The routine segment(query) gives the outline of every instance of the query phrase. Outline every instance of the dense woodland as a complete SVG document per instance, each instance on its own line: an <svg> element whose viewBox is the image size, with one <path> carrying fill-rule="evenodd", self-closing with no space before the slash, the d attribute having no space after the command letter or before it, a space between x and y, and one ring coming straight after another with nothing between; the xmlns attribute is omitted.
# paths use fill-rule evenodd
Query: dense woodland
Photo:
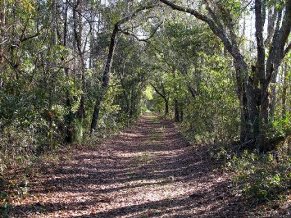
<svg viewBox="0 0 291 218"><path fill-rule="evenodd" d="M290 191L291 77L291 42L290 38L291 18L291 0L199 0L195 1L169 0L150 0L132 1L110 0L0 0L0 166L1 180L3 184L8 170L49 152L76 144L92 144L111 134L129 126L146 113L152 113L165 119L172 119L187 139L196 144L207 144L213 157L222 161L228 170L240 171L233 179L235 184L257 203L280 198L284 200ZM0 190L4 202L8 203L5 190Z"/></svg>

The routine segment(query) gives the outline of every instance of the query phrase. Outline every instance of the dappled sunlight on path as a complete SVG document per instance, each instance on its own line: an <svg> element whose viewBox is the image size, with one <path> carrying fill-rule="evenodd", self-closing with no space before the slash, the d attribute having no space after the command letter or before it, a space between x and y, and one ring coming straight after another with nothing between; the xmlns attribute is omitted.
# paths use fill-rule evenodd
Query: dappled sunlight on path
<svg viewBox="0 0 291 218"><path fill-rule="evenodd" d="M48 166L44 169L42 174L35 178L30 184L31 188L30 195L24 199L14 203L11 216L16 217L143 217L228 217L243 216L244 209L237 198L231 194L228 188L230 182L228 176L218 169L215 164L211 162L205 146L190 146L183 138L170 121L161 121L153 117L144 117L134 126L118 135L104 141L102 145L95 148L75 150L72 158L57 166Z"/></svg>

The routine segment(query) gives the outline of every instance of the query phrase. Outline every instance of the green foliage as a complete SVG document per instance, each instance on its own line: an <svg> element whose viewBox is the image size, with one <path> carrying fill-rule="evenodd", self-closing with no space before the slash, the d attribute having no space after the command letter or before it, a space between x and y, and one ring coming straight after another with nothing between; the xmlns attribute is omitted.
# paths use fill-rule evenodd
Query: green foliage
<svg viewBox="0 0 291 218"><path fill-rule="evenodd" d="M220 0L218 4L220 8L222 15L223 16L227 16L231 15L233 17L231 18L236 18L240 16L243 11L242 10L242 9L244 5L244 1L238 0ZM247 2L246 4L248 4ZM231 14L228 14L229 13Z"/></svg>
<svg viewBox="0 0 291 218"><path fill-rule="evenodd" d="M7 193L5 192L0 192L0 204L1 202L0 209L0 213L3 218L8 218L9 216L9 211L11 207L11 206L8 202L7 197Z"/></svg>
<svg viewBox="0 0 291 218"><path fill-rule="evenodd" d="M147 86L145 90L144 89L144 93L146 100L150 100L149 101L153 99L153 92L154 92L152 87L151 86Z"/></svg>
<svg viewBox="0 0 291 218"><path fill-rule="evenodd" d="M235 85L231 79L232 77L232 73L228 67L229 63L227 59L220 56L210 56L202 53L200 56L204 60L204 64L194 71L195 75L199 74L196 89L198 93L186 109L188 111L186 115L188 122L184 122L183 127L187 130L188 128L188 134L191 134L197 142L201 142L205 141L219 143L217 142L222 142L226 143L230 140L236 138L237 136L239 125L239 117L235 117L239 112L238 104L235 91ZM199 116L195 115L199 114Z"/></svg>
<svg viewBox="0 0 291 218"><path fill-rule="evenodd" d="M8 218L8 212L10 207L9 200L9 196L6 190L7 184L7 183L3 177L2 176L2 172L0 175L0 213L4 218Z"/></svg>
<svg viewBox="0 0 291 218"><path fill-rule="evenodd" d="M278 11L281 10L286 3L286 0L267 0L266 3L268 7L270 7L274 6Z"/></svg>
<svg viewBox="0 0 291 218"><path fill-rule="evenodd" d="M252 203L256 204L261 203L267 201L274 200L283 199L287 193L287 190L291 188L291 172L290 174L291 161L290 157L284 157L278 162L272 153L260 155L246 151L240 156L234 156L230 162L228 162L228 167L235 172L235 175L233 181L237 189L241 191L244 196L250 199Z"/></svg>
<svg viewBox="0 0 291 218"><path fill-rule="evenodd" d="M286 116L287 117L281 118L276 119L273 123L273 127L275 128L275 134L277 135L287 137L285 136L291 135L291 114L290 112L288 113L287 111Z"/></svg>
<svg viewBox="0 0 291 218"><path fill-rule="evenodd" d="M117 121L120 109L120 106L116 104L115 105L114 99L115 101L115 95L117 95L119 91L118 92L119 88L118 86L111 86L108 91L103 102L101 111L101 115L99 124L99 128L104 130L109 129L113 130L117 128L118 128L118 126Z"/></svg>

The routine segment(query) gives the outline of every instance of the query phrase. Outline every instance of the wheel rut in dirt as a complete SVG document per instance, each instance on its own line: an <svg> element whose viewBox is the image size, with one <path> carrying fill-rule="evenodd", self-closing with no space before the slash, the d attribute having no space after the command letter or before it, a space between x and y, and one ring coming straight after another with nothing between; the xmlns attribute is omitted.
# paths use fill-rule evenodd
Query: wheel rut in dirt
<svg viewBox="0 0 291 218"><path fill-rule="evenodd" d="M94 148L75 149L71 158L57 165L44 167L41 174L35 177L30 184L30 194L23 199L13 203L11 217L146 217L239 217L244 216L244 210L238 198L231 194L228 187L230 183L229 176L221 171L216 164L212 162L208 154L206 145L193 146L188 143L177 130L171 121L161 120L155 117L147 116L142 118L132 127L104 141L101 145Z"/></svg>

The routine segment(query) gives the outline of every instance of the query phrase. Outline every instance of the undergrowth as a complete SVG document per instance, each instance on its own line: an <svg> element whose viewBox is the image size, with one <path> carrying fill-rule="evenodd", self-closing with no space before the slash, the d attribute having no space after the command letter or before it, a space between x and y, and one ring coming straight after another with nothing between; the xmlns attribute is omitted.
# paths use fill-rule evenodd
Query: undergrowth
<svg viewBox="0 0 291 218"><path fill-rule="evenodd" d="M243 195L247 198L254 204L262 203L273 200L282 200L286 199L287 194L290 189L291 179L290 166L290 158L282 160L279 162L276 161L272 154L259 155L254 153L244 152L241 157L235 156L228 162L228 168L229 168L236 173L233 178L233 182L236 188L241 191Z"/></svg>
<svg viewBox="0 0 291 218"><path fill-rule="evenodd" d="M224 164L225 169L231 172L233 176L232 179L234 190L237 194L245 198L251 205L255 206L259 204L275 201L280 201L284 202L290 194L291 186L291 167L290 144L290 137L288 138L282 143L278 145L276 150L268 153L259 153L256 151L252 151L246 150L238 152L234 152L234 150L219 145L216 149L211 151L211 155L213 158L221 160Z"/></svg>
<svg viewBox="0 0 291 218"><path fill-rule="evenodd" d="M61 140L53 142L57 145L43 147L43 150L37 149L41 146L30 139L34 137L23 131L14 131L13 134L9 134L10 138L1 138L0 141L0 217L9 217L8 213L10 208L10 202L14 197L21 198L29 193L29 181L39 173L40 166L44 164L57 163L66 159L70 159L72 155L70 151L75 148L82 147L97 147L103 139L115 134L136 121L136 119L132 119L127 123L124 122L115 124L115 123L108 127L108 125L100 125L97 132L90 136L88 134L84 134L83 139L73 144L64 144Z"/></svg>

